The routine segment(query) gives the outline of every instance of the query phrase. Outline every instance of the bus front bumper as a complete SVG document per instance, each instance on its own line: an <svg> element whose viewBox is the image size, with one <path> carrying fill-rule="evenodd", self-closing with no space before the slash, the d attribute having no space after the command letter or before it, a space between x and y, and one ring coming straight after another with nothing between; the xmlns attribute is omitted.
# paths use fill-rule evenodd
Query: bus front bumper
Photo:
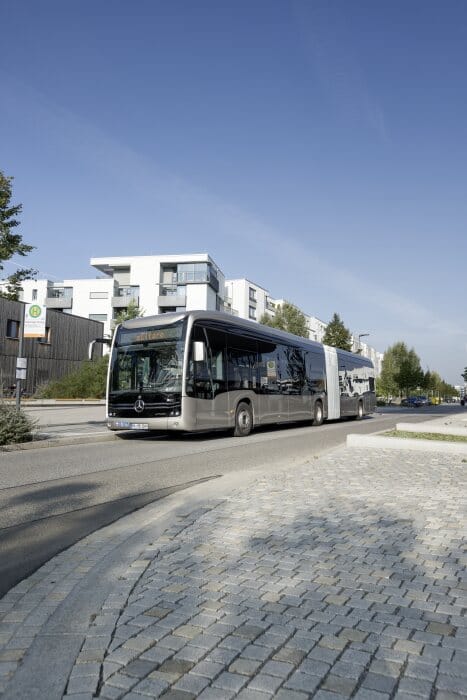
<svg viewBox="0 0 467 700"><path fill-rule="evenodd" d="M137 420L128 418L114 417L107 417L107 425L108 429L114 431L126 430L133 431L168 431L177 430L181 431L194 429L192 425L188 425L179 417L172 417L142 418Z"/></svg>

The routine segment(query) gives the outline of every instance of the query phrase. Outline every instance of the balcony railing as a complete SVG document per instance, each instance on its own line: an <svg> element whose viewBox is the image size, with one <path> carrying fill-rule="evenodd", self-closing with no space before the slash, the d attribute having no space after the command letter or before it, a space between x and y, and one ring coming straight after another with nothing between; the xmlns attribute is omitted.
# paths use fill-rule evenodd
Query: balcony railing
<svg viewBox="0 0 467 700"><path fill-rule="evenodd" d="M47 295L46 304L47 308L56 309L71 309L73 304L73 288L49 288L47 291Z"/></svg>
<svg viewBox="0 0 467 700"><path fill-rule="evenodd" d="M111 303L113 308L126 308L130 302L134 302L137 306L139 303L139 287L123 286L116 289Z"/></svg>
<svg viewBox="0 0 467 700"><path fill-rule="evenodd" d="M170 296L185 297L186 295L185 287L181 287L175 284L167 284L163 285L160 285L160 290L159 292L160 296Z"/></svg>
<svg viewBox="0 0 467 700"><path fill-rule="evenodd" d="M184 286L179 286L175 284L164 284L159 287L158 305L162 308L171 307L184 307L186 304L186 290Z"/></svg>
<svg viewBox="0 0 467 700"><path fill-rule="evenodd" d="M196 270L192 271L188 270L180 271L174 276L174 282L178 282L179 284L202 283L208 283L217 293L219 290L219 282L214 272L210 267L205 270Z"/></svg>
<svg viewBox="0 0 467 700"><path fill-rule="evenodd" d="M47 291L47 298L71 298L73 294L72 287L68 288L62 287L64 288L49 288Z"/></svg>

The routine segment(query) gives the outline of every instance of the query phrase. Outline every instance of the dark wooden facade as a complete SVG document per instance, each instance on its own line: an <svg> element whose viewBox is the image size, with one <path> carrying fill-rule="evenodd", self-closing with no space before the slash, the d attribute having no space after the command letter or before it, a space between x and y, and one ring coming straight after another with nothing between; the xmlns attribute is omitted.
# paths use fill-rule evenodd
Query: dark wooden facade
<svg viewBox="0 0 467 700"><path fill-rule="evenodd" d="M88 348L90 341L103 336L103 323L96 321L48 309L46 317L46 326L49 330L47 339L24 339L22 356L28 359L27 379L22 384L25 394L32 395L37 388L51 380L58 379L79 367L82 361L88 359ZM0 298L0 395L8 395L10 389L16 382L16 360L18 356L19 339L11 337L13 322L21 322L24 303ZM102 345L96 344L94 353L95 357L101 354Z"/></svg>

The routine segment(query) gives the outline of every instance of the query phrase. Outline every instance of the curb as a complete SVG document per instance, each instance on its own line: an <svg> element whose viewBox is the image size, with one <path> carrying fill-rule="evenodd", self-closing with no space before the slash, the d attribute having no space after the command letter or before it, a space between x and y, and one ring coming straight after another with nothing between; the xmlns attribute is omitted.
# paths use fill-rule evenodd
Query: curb
<svg viewBox="0 0 467 700"><path fill-rule="evenodd" d="M467 437L467 426L451 427L430 424L416 423L398 423L396 426L396 430L409 432L430 433L435 433L444 435L461 436Z"/></svg>
<svg viewBox="0 0 467 700"><path fill-rule="evenodd" d="M87 444L100 442L117 440L117 435L111 432L94 435L87 435L71 437L57 438L48 438L33 440L29 442L19 443L7 445L0 447L0 452L6 452L25 451L29 450L63 446L81 444Z"/></svg>
<svg viewBox="0 0 467 700"><path fill-rule="evenodd" d="M347 447L362 447L382 449L408 450L413 451L436 452L454 454L462 454L467 455L467 443L446 442L429 440L386 437L373 435L348 434L346 443Z"/></svg>

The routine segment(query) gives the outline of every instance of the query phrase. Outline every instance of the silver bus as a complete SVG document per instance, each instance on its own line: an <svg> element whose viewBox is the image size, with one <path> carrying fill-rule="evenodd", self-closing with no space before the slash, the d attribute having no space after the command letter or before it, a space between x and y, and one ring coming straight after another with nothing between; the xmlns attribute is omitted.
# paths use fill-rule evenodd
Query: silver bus
<svg viewBox="0 0 467 700"><path fill-rule="evenodd" d="M373 411L376 403L373 364L366 358L220 312L188 311L133 319L121 323L116 329L112 343L107 386L107 425L110 430L128 430L199 431L232 428L235 436L246 436L256 426L308 420L319 426L324 420L351 417L358 419Z"/></svg>

